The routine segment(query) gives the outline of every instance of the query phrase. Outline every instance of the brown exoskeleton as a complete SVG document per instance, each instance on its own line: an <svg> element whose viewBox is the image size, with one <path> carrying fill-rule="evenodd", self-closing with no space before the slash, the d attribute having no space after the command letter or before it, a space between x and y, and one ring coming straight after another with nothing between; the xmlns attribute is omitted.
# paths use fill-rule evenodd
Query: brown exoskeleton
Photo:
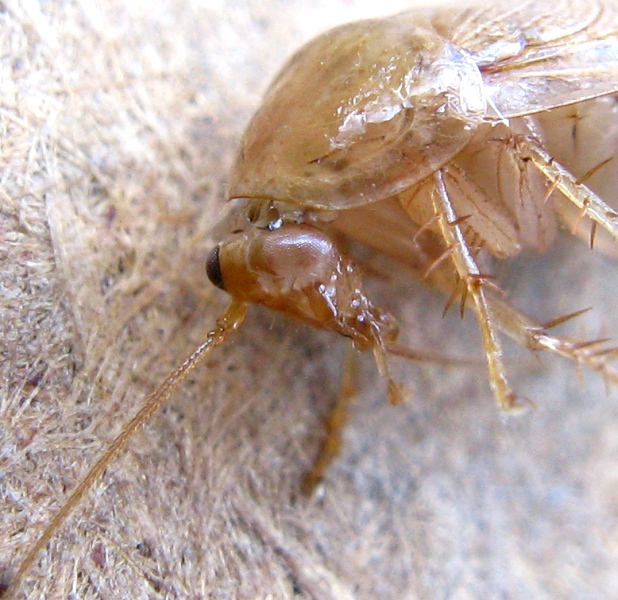
<svg viewBox="0 0 618 600"><path fill-rule="evenodd" d="M349 24L328 32L301 49L278 76L245 133L231 177L230 197L238 200L231 233L210 255L207 268L210 279L232 296L232 302L203 346L164 382L89 472L28 554L13 581L16 586L40 552L95 480L200 358L241 324L248 303L258 303L313 325L349 336L357 348L373 350L380 373L389 379L391 400L399 401L400 391L390 380L387 355L406 351L395 344L396 319L372 304L363 289L359 268L336 247L332 233L344 234L406 264L452 298L459 296L473 308L479 321L492 389L501 411L514 412L530 403L508 383L498 332L503 332L531 350L549 350L597 371L614 383L618 377L610 368L612 353L600 344L557 337L505 301L491 275L491 260L515 256L525 248L544 251L552 242L561 221L575 230L581 219L592 221L591 240L612 248L618 240L618 213L613 209L618 181L613 159L618 148L618 17L613 3L588 0L544 4L526 2L512 11L508 5L405 13L392 17Z"/></svg>
<svg viewBox="0 0 618 600"><path fill-rule="evenodd" d="M478 318L493 390L500 409L511 412L528 402L512 391L506 377L497 332L502 330L532 350L544 349L563 354L611 377L602 351L555 337L501 299L489 273L480 269L478 255L509 258L526 248L545 251L556 235L558 217L571 224L584 216L618 239L618 214L591 190L593 179L584 175L598 169L601 194L611 197L616 183L615 169L609 163L617 149L618 61L617 17L612 7L591 1L587 6L564 3L548 14L526 4L507 18L502 8L439 11L430 17L412 12L386 19L348 24L319 37L296 54L274 83L245 133L231 180L230 197L246 199L236 220L239 230L216 249L209 262L209 278L242 302L255 302L352 338L358 346L374 348L382 374L386 372L383 354L394 324L366 300L355 268L331 246L322 222L413 267L445 292L470 296Z"/></svg>

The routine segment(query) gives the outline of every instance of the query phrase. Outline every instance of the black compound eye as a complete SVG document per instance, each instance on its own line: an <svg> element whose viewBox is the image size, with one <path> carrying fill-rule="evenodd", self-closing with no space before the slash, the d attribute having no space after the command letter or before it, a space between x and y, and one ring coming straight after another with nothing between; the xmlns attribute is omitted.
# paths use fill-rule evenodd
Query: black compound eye
<svg viewBox="0 0 618 600"><path fill-rule="evenodd" d="M206 263L206 272L209 279L215 286L225 291L219 257L220 246L218 244L211 252Z"/></svg>

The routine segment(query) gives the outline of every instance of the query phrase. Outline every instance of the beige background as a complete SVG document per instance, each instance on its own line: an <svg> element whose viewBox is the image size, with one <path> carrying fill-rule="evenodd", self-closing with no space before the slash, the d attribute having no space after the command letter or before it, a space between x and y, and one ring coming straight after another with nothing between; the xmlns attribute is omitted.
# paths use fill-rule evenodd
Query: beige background
<svg viewBox="0 0 618 600"><path fill-rule="evenodd" d="M538 411L505 421L495 409L482 367L463 368L398 363L397 374L414 390L406 407L390 407L369 356L362 359L361 392L354 404L343 450L318 494L309 501L298 496L299 483L323 436L322 420L336 395L345 341L253 309L243 329L201 367L130 445L48 547L22 592L36 598L350 598L615 598L618 587L617 562L618 405L596 376L585 373L581 385L571 364L546 356L539 364L527 353L516 353L509 366L517 388L537 401ZM0 174L0 565L5 583L62 500L158 380L200 342L227 300L205 280L203 264L212 244L211 230L221 214L228 169L242 129L281 62L304 40L338 22L402 9L406 2L271 0L83 2L9 3L0 15ZM617 265L566 235L545 257L524 257L499 269L503 285L522 307L541 319L588 306L596 308L568 329L585 337L615 335ZM456 355L480 355L474 320L441 316L444 299L383 261L384 276L368 282L377 299L402 318L404 338L416 346Z"/></svg>

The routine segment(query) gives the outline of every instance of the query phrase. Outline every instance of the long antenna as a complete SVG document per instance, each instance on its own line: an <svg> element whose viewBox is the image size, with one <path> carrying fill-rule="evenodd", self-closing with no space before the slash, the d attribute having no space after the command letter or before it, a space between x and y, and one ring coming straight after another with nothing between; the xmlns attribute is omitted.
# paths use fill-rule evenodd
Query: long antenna
<svg viewBox="0 0 618 600"><path fill-rule="evenodd" d="M77 506L85 494L102 474L107 467L126 446L133 434L146 423L186 377L203 359L206 355L226 338L227 334L237 329L244 319L247 309L247 304L233 299L224 312L217 320L215 328L208 333L205 340L182 364L172 371L145 401L142 407L108 446L53 518L26 556L19 568L14 578L6 589L4 597L8 599L16 593L27 573L39 554Z"/></svg>

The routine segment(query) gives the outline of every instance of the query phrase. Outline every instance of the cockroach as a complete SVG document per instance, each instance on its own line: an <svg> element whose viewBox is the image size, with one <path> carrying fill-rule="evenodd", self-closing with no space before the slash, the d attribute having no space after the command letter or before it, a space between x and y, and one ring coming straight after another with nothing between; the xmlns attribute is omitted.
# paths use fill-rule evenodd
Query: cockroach
<svg viewBox="0 0 618 600"><path fill-rule="evenodd" d="M45 546L107 466L196 364L243 322L248 304L257 303L316 327L350 337L356 349L372 351L380 375L388 381L391 402L399 402L403 393L390 375L389 355L407 355L396 342L397 320L370 300L364 289L360 267L338 248L336 240L344 235L402 263L455 301L474 310L479 324L491 389L500 410L510 415L533 403L510 386L499 336L505 334L533 352L547 350L596 371L613 384L618 378L610 364L615 352L600 340L580 341L551 334L549 328L574 316L569 314L542 325L507 302L492 274L492 263L531 250L541 252L553 244L560 223L579 233L584 220L591 223L590 243L614 249L618 240L618 213L615 209L618 172L613 161L618 149L618 17L615 5L607 0L554 1L540 5L536 2L410 12L341 26L313 40L295 54L272 83L262 105L246 129L231 175L229 197L237 202L228 220L230 235L216 246L206 261L208 278L233 298L204 343L165 380L102 455L49 524L21 564L10 590L15 590Z"/></svg>

